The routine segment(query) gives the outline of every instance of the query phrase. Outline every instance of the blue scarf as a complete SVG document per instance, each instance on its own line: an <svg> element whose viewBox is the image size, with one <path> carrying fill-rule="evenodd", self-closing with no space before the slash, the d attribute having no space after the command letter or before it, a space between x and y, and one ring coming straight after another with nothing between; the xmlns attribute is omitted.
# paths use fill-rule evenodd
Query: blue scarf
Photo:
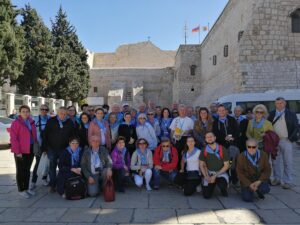
<svg viewBox="0 0 300 225"><path fill-rule="evenodd" d="M100 128L100 129L104 131L104 134L106 132L106 128L104 124L105 123L101 121L96 118L94 119Z"/></svg>
<svg viewBox="0 0 300 225"><path fill-rule="evenodd" d="M220 145L216 144L216 149L214 150L208 145L207 144L206 149L207 153L215 155L218 159L220 159L219 146Z"/></svg>
<svg viewBox="0 0 300 225"><path fill-rule="evenodd" d="M275 121L278 117L283 116L281 115L285 113L285 109L280 112L276 110L275 116L275 120L274 118Z"/></svg>
<svg viewBox="0 0 300 225"><path fill-rule="evenodd" d="M85 122L84 126L87 130L88 129L90 124L88 123L90 122L86 123Z"/></svg>
<svg viewBox="0 0 300 225"><path fill-rule="evenodd" d="M113 129L117 128L119 125L119 123L117 121L113 124L110 123L110 128Z"/></svg>
<svg viewBox="0 0 300 225"><path fill-rule="evenodd" d="M265 120L263 117L258 124L254 118L252 122L252 127L257 129L261 129L263 127Z"/></svg>
<svg viewBox="0 0 300 225"><path fill-rule="evenodd" d="M161 150L163 151L163 157L162 162L166 162L169 163L170 162L170 158L171 150L169 149L166 151Z"/></svg>
<svg viewBox="0 0 300 225"><path fill-rule="evenodd" d="M68 151L71 155L71 159L72 167L78 167L80 164L80 154L81 150L79 146L75 151L72 150L70 146L68 146L67 149Z"/></svg>
<svg viewBox="0 0 300 225"><path fill-rule="evenodd" d="M61 120L57 115L56 118L59 124L60 128L63 128L63 122L65 122L68 118L67 117L63 120Z"/></svg>
<svg viewBox="0 0 300 225"><path fill-rule="evenodd" d="M187 151L184 155L184 160L186 163L187 159L191 158L195 153L196 155L196 153L199 149L194 147L193 151L192 151L189 155Z"/></svg>
<svg viewBox="0 0 300 225"><path fill-rule="evenodd" d="M141 160L141 165L144 166L148 165L147 159L147 155L148 151L149 150L145 149L144 152L143 154L142 151L139 149L137 149L137 153Z"/></svg>
<svg viewBox="0 0 300 225"><path fill-rule="evenodd" d="M219 118L219 121L224 124L227 120L227 117L226 117L223 119Z"/></svg>
<svg viewBox="0 0 300 225"><path fill-rule="evenodd" d="M260 158L261 154L259 150L256 151L255 157L251 156L248 152L249 151L245 150L244 153L246 157L249 161L254 167L258 167L258 162Z"/></svg>
<svg viewBox="0 0 300 225"><path fill-rule="evenodd" d="M30 121L31 120L28 119L24 120L25 124L28 128L30 132L32 131L32 127L30 123Z"/></svg>
<svg viewBox="0 0 300 225"><path fill-rule="evenodd" d="M126 157L125 159L126 155L127 150L125 146L121 151L119 149L117 150L119 154L122 154L122 161L125 166L126 164Z"/></svg>
<svg viewBox="0 0 300 225"><path fill-rule="evenodd" d="M241 115L237 118L236 116L235 118L239 124L241 122L246 119L245 118L245 117Z"/></svg>
<svg viewBox="0 0 300 225"><path fill-rule="evenodd" d="M91 150L91 164L94 168L101 167L101 161L99 155L99 150L94 152L95 151Z"/></svg>

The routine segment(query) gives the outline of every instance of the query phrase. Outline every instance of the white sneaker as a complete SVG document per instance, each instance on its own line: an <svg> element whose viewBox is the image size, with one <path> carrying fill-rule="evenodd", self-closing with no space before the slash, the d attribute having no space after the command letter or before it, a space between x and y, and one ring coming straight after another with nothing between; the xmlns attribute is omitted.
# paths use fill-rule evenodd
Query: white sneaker
<svg viewBox="0 0 300 225"><path fill-rule="evenodd" d="M26 199L29 199L31 196L25 191L21 191L23 192L19 192L19 195Z"/></svg>
<svg viewBox="0 0 300 225"><path fill-rule="evenodd" d="M31 196L35 196L37 194L32 190L28 190L26 191L28 195L29 194Z"/></svg>
<svg viewBox="0 0 300 225"><path fill-rule="evenodd" d="M152 187L151 189L150 185L146 185L147 192L148 191L152 191Z"/></svg>
<svg viewBox="0 0 300 225"><path fill-rule="evenodd" d="M47 180L45 179L42 180L42 185L44 186L48 186L49 184Z"/></svg>
<svg viewBox="0 0 300 225"><path fill-rule="evenodd" d="M31 183L29 188L30 190L34 190L36 187L36 183Z"/></svg>

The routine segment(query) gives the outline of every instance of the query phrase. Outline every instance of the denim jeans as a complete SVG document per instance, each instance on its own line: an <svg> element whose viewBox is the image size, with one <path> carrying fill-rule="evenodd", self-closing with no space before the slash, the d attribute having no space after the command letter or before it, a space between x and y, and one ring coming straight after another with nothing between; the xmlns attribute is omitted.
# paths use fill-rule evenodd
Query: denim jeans
<svg viewBox="0 0 300 225"><path fill-rule="evenodd" d="M247 202L252 202L254 198L254 192L249 189L251 188L247 187L242 187L241 189L242 199ZM258 190L261 194L265 194L270 192L270 184L269 186L268 182L262 182L260 186L259 185Z"/></svg>
<svg viewBox="0 0 300 225"><path fill-rule="evenodd" d="M154 188L158 188L160 184L160 176L161 176L171 182L174 182L174 180L177 174L177 172L173 170L172 172L165 171L159 170L158 170L154 168L153 171L153 180Z"/></svg>
<svg viewBox="0 0 300 225"><path fill-rule="evenodd" d="M62 151L63 150L60 150L48 149L47 155L49 160L49 173L50 181L49 183L50 187L55 187L56 185L56 178L57 174L56 172L59 158Z"/></svg>

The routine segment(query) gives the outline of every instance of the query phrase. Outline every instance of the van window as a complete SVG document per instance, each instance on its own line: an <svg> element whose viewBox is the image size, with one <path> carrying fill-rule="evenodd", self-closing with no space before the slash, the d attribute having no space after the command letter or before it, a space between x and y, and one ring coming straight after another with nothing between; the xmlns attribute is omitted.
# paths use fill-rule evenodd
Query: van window
<svg viewBox="0 0 300 225"><path fill-rule="evenodd" d="M224 106L227 110L231 111L232 105L232 103L230 102L225 102L227 103L222 103L223 106L224 104Z"/></svg>
<svg viewBox="0 0 300 225"><path fill-rule="evenodd" d="M293 112L297 114L300 114L300 100L288 100L287 103L287 108L288 108Z"/></svg>

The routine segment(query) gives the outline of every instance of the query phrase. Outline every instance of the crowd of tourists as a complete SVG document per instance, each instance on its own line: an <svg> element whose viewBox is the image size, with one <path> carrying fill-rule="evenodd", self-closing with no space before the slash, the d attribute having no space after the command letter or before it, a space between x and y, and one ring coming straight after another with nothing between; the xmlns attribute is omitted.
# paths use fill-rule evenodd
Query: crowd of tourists
<svg viewBox="0 0 300 225"><path fill-rule="evenodd" d="M209 108L186 106L182 104L173 104L171 108L156 106L152 100L148 105L141 103L136 110L128 104L96 107L85 104L81 106L82 113L78 114L74 106L64 107L59 108L56 115L49 115L49 107L45 105L40 105L40 114L34 117L30 116L30 108L24 105L19 108L19 114L12 124L10 133L11 139L11 150L14 154L16 169L16 177L19 194L26 199L35 195L39 164L42 157L46 157L49 161L49 170L40 176L43 186L49 186L49 192L56 192L65 198L68 185L71 179L79 177L83 180L86 188L87 196L95 196L101 193L103 187L107 180L113 180L116 191L123 193L134 183L138 188L146 187L147 191L158 190L165 183L175 186L188 196L201 191L204 198L211 198L217 185L222 196L228 197L228 189L230 185L241 188L241 196L244 201L250 202L257 198L263 198L270 190L270 186L281 185L285 190L292 187L293 150L292 143L297 140L298 121L296 115L287 108L285 99L280 97L274 101L276 109L269 113L264 105L256 105L250 113L244 114L244 109L238 106L231 112L223 105L215 103L211 104ZM34 157L36 162L31 176L30 170ZM167 182L160 182L163 178Z"/></svg>

